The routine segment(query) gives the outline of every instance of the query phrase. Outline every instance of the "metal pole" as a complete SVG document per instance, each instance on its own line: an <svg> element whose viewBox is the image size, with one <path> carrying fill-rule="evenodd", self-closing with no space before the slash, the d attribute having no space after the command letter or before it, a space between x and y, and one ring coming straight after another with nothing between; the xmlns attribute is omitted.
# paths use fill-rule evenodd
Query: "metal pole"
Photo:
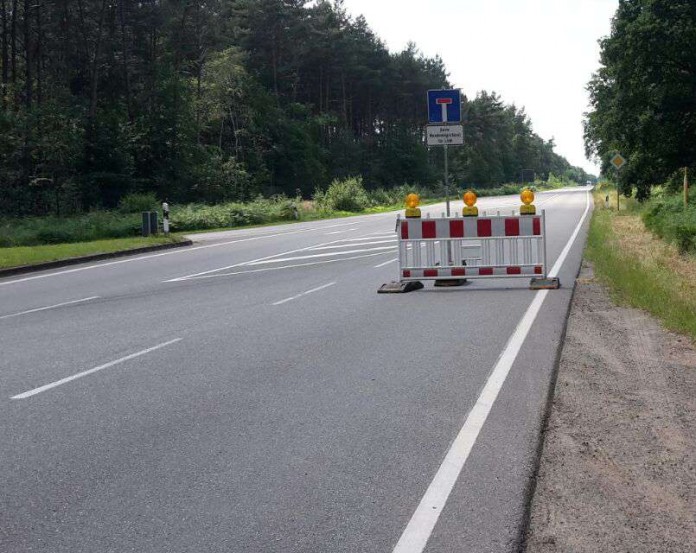
<svg viewBox="0 0 696 553"><path fill-rule="evenodd" d="M619 171L617 168L616 175L617 196L617 213L619 212L620 208L620 190L619 175Z"/></svg>
<svg viewBox="0 0 696 553"><path fill-rule="evenodd" d="M542 210L541 215L542 229L543 257L542 262L543 260L543 277L546 278L548 277L546 239L546 229L545 214L545 210Z"/></svg>
<svg viewBox="0 0 696 553"><path fill-rule="evenodd" d="M447 217L450 217L450 210L449 187L448 162L448 147L446 143L444 146L444 177L445 181L446 203L446 213Z"/></svg>

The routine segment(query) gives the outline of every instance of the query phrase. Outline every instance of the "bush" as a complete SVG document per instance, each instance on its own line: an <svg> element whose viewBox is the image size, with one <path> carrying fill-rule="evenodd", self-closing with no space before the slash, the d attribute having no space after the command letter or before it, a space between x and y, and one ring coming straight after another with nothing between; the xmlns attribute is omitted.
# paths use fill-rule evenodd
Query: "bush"
<svg viewBox="0 0 696 553"><path fill-rule="evenodd" d="M123 213L140 213L144 211L151 211L155 210L159 207L159 203L156 197L153 193L135 193L124 196L119 203L118 210Z"/></svg>
<svg viewBox="0 0 696 553"><path fill-rule="evenodd" d="M325 212L334 211L361 212L370 205L370 200L368 194L363 185L362 177L351 177L343 180L334 180L325 192L317 190L314 195L314 199L318 209Z"/></svg>
<svg viewBox="0 0 696 553"><path fill-rule="evenodd" d="M646 228L662 239L675 244L681 253L696 252L696 205L691 202L685 210L681 195L660 194L660 196L649 201L644 210L642 216Z"/></svg>
<svg viewBox="0 0 696 553"><path fill-rule="evenodd" d="M263 224L295 219L299 214L298 208L295 202L283 196L277 196L269 199L260 198L248 203L229 203L212 206L199 204L192 204L172 207L170 222L172 231L188 231L235 227L256 224Z"/></svg>

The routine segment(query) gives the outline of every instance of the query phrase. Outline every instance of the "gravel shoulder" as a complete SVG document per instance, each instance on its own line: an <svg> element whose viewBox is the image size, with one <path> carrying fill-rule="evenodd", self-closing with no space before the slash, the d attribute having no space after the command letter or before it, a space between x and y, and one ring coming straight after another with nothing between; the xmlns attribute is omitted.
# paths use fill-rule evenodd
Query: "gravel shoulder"
<svg viewBox="0 0 696 553"><path fill-rule="evenodd" d="M577 283L543 447L526 540L526 551L530 553L665 552L696 552L696 350L689 339L664 330L657 321L640 310L614 306L605 288L594 279L592 268L585 262Z"/></svg>

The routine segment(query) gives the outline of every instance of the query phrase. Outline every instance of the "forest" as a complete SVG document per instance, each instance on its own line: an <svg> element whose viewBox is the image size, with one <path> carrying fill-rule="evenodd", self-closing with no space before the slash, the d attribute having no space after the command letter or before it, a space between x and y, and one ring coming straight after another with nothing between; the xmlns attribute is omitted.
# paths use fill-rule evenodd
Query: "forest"
<svg viewBox="0 0 696 553"><path fill-rule="evenodd" d="M441 150L424 147L427 89L452 87L443 60L422 55L415 44L391 53L362 17L350 18L340 1L270 0L0 0L2 106L0 117L0 216L65 215L115 207L130 193L150 193L172 202L221 203L281 195L310 197L336 179L360 177L368 190L412 184L436 187L441 180ZM483 188L519 181L525 172L545 181L551 175L583 182L590 177L554 151L554 142L537 136L524 109L504 103L494 92L481 91L463 104L466 145L453 151L450 161L455 184Z"/></svg>

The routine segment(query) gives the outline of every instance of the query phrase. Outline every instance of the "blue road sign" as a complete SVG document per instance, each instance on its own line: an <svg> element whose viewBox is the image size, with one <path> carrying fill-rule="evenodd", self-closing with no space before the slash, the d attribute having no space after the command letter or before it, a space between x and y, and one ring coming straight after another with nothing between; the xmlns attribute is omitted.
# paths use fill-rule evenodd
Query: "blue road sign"
<svg viewBox="0 0 696 553"><path fill-rule="evenodd" d="M456 89L452 90L428 90L428 101L429 123L456 123L461 121L461 108L460 91Z"/></svg>

